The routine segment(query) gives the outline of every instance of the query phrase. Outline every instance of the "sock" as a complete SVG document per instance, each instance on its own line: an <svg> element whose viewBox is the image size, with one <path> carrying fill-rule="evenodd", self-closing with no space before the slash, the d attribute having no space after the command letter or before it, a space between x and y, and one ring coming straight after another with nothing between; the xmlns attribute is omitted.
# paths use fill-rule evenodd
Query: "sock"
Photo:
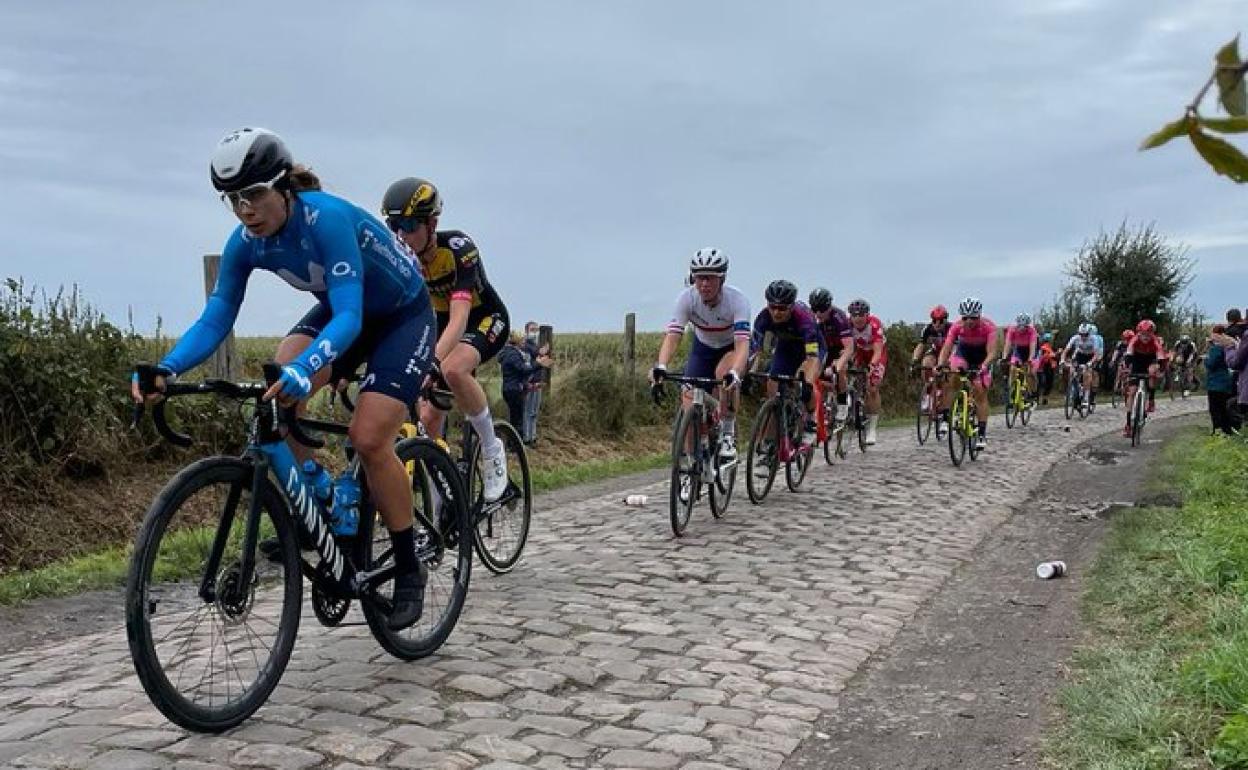
<svg viewBox="0 0 1248 770"><path fill-rule="evenodd" d="M417 571L417 561L415 552L414 531L413 527L408 527L400 531L390 531L390 535L395 555L396 573L401 574L409 574Z"/></svg>
<svg viewBox="0 0 1248 770"><path fill-rule="evenodd" d="M467 416L468 420L480 439L484 456L493 457L497 441L488 405L483 411L476 415Z"/></svg>
<svg viewBox="0 0 1248 770"><path fill-rule="evenodd" d="M735 435L735 423L736 419L734 415L730 417L726 416L721 419L721 433L724 435Z"/></svg>
<svg viewBox="0 0 1248 770"><path fill-rule="evenodd" d="M986 437L987 421L980 421L978 424L978 432L981 437Z"/></svg>
<svg viewBox="0 0 1248 770"><path fill-rule="evenodd" d="M838 393L836 398L838 405L847 405L847 393Z"/></svg>

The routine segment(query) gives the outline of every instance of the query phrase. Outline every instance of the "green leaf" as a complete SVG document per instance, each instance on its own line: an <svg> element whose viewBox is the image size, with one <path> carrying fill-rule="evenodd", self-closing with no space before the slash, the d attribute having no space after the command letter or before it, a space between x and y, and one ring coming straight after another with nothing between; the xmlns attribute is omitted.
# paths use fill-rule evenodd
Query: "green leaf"
<svg viewBox="0 0 1248 770"><path fill-rule="evenodd" d="M1241 70L1242 61L1238 49L1239 35L1220 49L1214 58L1217 68L1215 74L1222 105L1228 114L1238 116L1248 115L1248 94L1244 81L1244 74Z"/></svg>
<svg viewBox="0 0 1248 770"><path fill-rule="evenodd" d="M1226 118L1208 118L1202 117L1198 118L1199 123L1204 127L1222 133L1243 133L1248 132L1248 116L1234 116Z"/></svg>
<svg viewBox="0 0 1248 770"><path fill-rule="evenodd" d="M1233 145L1223 139L1205 133L1195 127L1188 133L1196 150L1217 173L1227 176L1237 183L1248 182L1248 158Z"/></svg>
<svg viewBox="0 0 1248 770"><path fill-rule="evenodd" d="M1185 116L1177 120L1167 124L1157 131L1146 138L1140 145L1139 150L1142 151L1158 147L1173 139L1188 133L1193 128L1190 116Z"/></svg>

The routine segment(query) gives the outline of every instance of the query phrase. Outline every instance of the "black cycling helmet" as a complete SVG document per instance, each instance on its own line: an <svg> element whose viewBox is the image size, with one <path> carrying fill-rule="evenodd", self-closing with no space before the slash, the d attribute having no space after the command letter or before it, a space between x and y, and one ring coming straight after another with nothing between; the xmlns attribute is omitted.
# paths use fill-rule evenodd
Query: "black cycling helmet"
<svg viewBox="0 0 1248 770"><path fill-rule="evenodd" d="M766 289L765 294L765 299L769 304L786 305L791 305L796 302L798 291L796 286L792 283L782 279L771 282Z"/></svg>
<svg viewBox="0 0 1248 770"><path fill-rule="evenodd" d="M852 316L867 316L870 312L870 305L865 299L856 299L851 301L846 311Z"/></svg>
<svg viewBox="0 0 1248 770"><path fill-rule="evenodd" d="M224 137L213 152L210 162L211 179L215 189L224 193L235 192L258 184L274 182L293 167L292 155L281 138L267 129L247 127L237 130Z"/></svg>
<svg viewBox="0 0 1248 770"><path fill-rule="evenodd" d="M384 195L380 212L388 219L392 217L411 220L426 220L440 214L442 210L442 199L436 187L429 181L415 177L407 177L390 184Z"/></svg>
<svg viewBox="0 0 1248 770"><path fill-rule="evenodd" d="M829 310L832 304L832 296L829 290L822 287L820 287L813 290L809 296L809 305L812 311L817 312L823 312Z"/></svg>

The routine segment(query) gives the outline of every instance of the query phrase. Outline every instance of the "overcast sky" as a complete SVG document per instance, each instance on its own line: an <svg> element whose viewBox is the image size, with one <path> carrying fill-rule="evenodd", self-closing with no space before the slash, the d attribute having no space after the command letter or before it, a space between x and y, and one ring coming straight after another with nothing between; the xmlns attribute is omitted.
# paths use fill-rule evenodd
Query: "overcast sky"
<svg viewBox="0 0 1248 770"><path fill-rule="evenodd" d="M1244 190L1210 172L1185 142L1139 154L1140 139L1177 116L1209 73L1213 53L1244 24L1243 1L1045 0L892 3L536 0L529 2L72 3L45 1L0 4L0 274L45 288L76 282L88 300L120 323L132 307L137 327L180 333L203 308L201 254L219 251L235 223L208 183L208 156L221 136L239 126L260 125L281 133L298 159L315 167L331 190L375 211L388 182L412 174L434 179L447 201L441 225L473 234L514 322L536 317L564 330L614 330L634 310L643 329L658 329L669 313L689 256L700 246L718 245L732 256L731 280L759 307L766 282L784 276L803 290L826 284L840 304L862 295L886 321L919 318L930 305L977 293L998 321L1048 301L1060 284L1063 265L1086 238L1121 222L1153 223L1199 260L1192 296L1211 315L1248 301L1241 287L1248 232ZM255 274L237 327L242 334L283 334L312 301L269 274Z"/></svg>

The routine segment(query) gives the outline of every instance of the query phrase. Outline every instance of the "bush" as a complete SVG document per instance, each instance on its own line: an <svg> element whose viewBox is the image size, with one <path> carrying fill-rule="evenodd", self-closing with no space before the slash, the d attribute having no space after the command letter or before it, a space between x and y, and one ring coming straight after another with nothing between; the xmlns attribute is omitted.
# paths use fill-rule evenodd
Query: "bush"
<svg viewBox="0 0 1248 770"><path fill-rule="evenodd" d="M543 412L553 420L569 427L579 434L597 438L627 438L636 427L663 424L671 416L654 405L650 398L648 386L641 377L630 378L622 367L608 364L581 365L562 374L557 380L549 400L543 403Z"/></svg>
<svg viewBox="0 0 1248 770"><path fill-rule="evenodd" d="M76 289L37 301L35 290L27 291L21 283L10 278L0 291L0 401L0 489L9 492L33 491L32 482L62 474L74 477L97 473L116 450L115 435L124 423L128 399L122 385L130 368L137 337L124 333L83 302Z"/></svg>

